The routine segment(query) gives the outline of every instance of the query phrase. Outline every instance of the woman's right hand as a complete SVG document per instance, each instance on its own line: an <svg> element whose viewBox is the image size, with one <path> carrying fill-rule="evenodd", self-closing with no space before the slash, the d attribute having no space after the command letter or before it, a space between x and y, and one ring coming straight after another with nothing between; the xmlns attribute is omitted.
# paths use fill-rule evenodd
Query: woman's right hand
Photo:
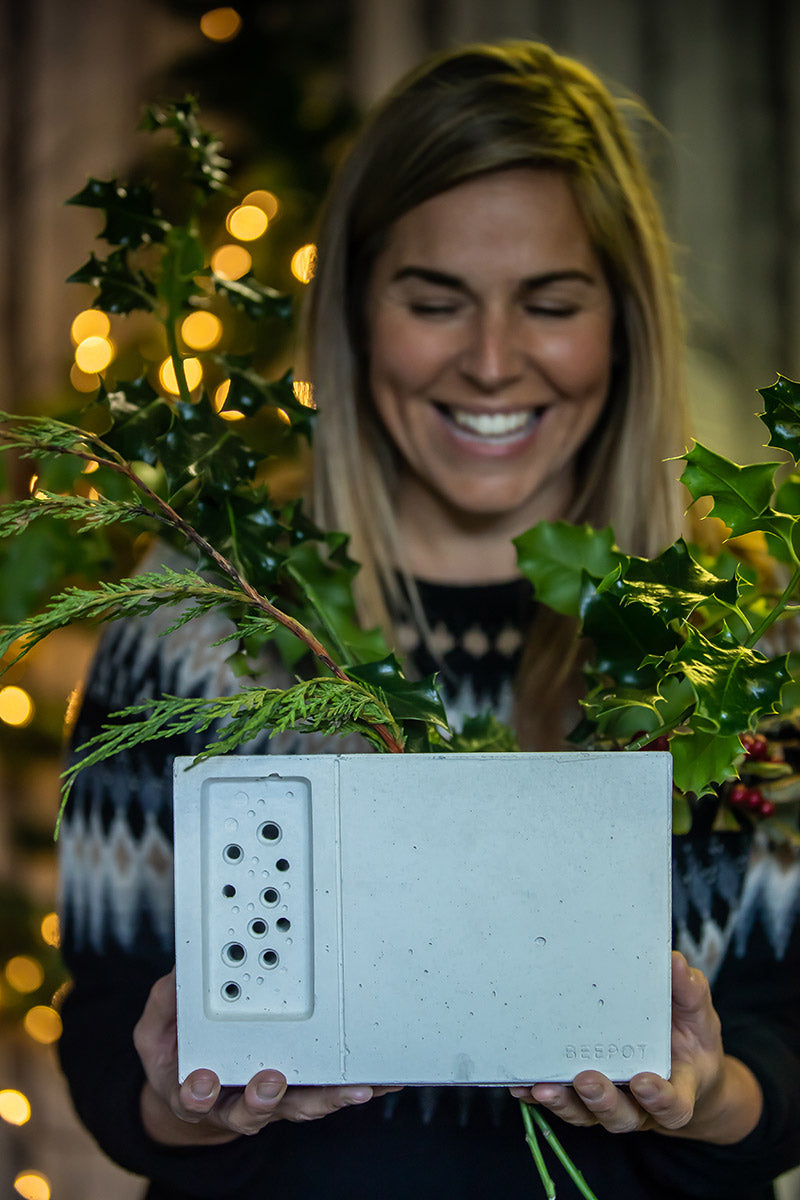
<svg viewBox="0 0 800 1200"><path fill-rule="evenodd" d="M267 1069L257 1072L244 1088L222 1087L215 1073L204 1069L194 1070L181 1085L178 1081L177 1046L177 1014L175 969L154 984L142 1015L134 1030L133 1039L147 1077L141 1096L141 1112L144 1128L151 1138L165 1145L182 1146L222 1144L242 1135L252 1135L275 1120L305 1121L321 1118L341 1108L362 1103L399 1088L358 1085L319 1087L287 1087L287 1081L279 1071Z"/></svg>

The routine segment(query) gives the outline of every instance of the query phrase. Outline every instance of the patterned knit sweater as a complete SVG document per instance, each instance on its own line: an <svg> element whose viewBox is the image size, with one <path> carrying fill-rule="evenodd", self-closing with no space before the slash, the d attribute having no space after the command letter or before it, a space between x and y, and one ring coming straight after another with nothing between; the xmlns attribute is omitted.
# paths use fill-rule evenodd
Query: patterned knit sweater
<svg viewBox="0 0 800 1200"><path fill-rule="evenodd" d="M144 1077L130 1037L151 985L173 964L173 931L170 758L202 749L196 738L183 737L125 754L81 774L66 813L61 834L63 949L76 983L63 1011L62 1061L79 1114L107 1153L123 1166L151 1180L149 1200L213 1197L294 1200L325 1194L327 1199L484 1198L498 1186L536 1196L539 1185L523 1140L517 1107L504 1089L412 1088L308 1124L276 1123L257 1136L212 1149L172 1150L153 1143L140 1127L137 1102ZM740 834L698 831L674 840L674 944L710 976L728 1050L748 1063L765 1089L765 1113L756 1130L735 1147L711 1147L652 1134L620 1135L559 1125L559 1135L602 1200L695 1196L750 1200L773 1195L769 1181L800 1157L800 862ZM527 583L516 581L479 587L420 584L420 596L431 636L424 645L411 624L400 628L401 649L411 668L422 675L436 669L453 725L467 715L492 709L501 720L510 717L513 678L534 604ZM112 710L157 694L221 695L237 687L216 642L223 629L215 617L193 622L165 638L157 618L115 626L106 634L88 681L74 742L84 742ZM286 733L247 747L248 752L352 752L366 749L361 738L332 740ZM571 1194L556 1163L553 1177Z"/></svg>

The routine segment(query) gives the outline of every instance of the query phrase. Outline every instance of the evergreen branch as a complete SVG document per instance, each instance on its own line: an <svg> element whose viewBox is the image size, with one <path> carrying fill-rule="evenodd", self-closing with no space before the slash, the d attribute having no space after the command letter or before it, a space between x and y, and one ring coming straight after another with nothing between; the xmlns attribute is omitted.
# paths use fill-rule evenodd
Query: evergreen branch
<svg viewBox="0 0 800 1200"><path fill-rule="evenodd" d="M219 722L224 727L196 758L196 762L213 755L229 753L264 732L278 733L292 730L335 736L356 732L366 737L379 750L387 750L386 740L375 731L385 726L399 743L402 735L387 706L361 684L319 676L286 689L250 688L225 697L207 698L166 696L130 706L111 715L111 722L102 726L101 731L77 750L79 757L62 775L62 813L75 779L81 770L147 742L193 733L203 733Z"/></svg>
<svg viewBox="0 0 800 1200"><path fill-rule="evenodd" d="M212 584L192 571L178 572L165 569L116 582L101 582L94 591L71 586L58 596L41 612L12 625L0 627L0 657L4 656L15 642L21 643L12 659L2 666L3 673L22 658L34 645L56 630L79 621L117 620L126 617L149 615L163 605L195 600L195 608L179 620L180 624L222 604L228 605L241 599L240 594L231 589Z"/></svg>
<svg viewBox="0 0 800 1200"><path fill-rule="evenodd" d="M14 536L23 532L38 518L45 517L80 521L85 528L97 528L116 523L123 523L155 515L143 505L120 501L113 501L103 497L93 499L70 495L63 495L43 491L37 493L35 498L13 502L0 508L0 539Z"/></svg>
<svg viewBox="0 0 800 1200"><path fill-rule="evenodd" d="M0 411L0 442L5 449L21 450L26 458L48 453L57 454L69 453L80 457L94 460L96 456L92 448L93 445L103 445L97 435L69 424L51 418L21 415Z"/></svg>

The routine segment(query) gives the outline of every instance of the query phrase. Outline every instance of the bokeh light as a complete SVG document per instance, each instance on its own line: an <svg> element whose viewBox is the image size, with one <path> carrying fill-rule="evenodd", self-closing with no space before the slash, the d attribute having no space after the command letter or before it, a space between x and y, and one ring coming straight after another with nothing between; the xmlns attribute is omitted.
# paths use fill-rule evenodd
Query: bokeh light
<svg viewBox="0 0 800 1200"><path fill-rule="evenodd" d="M212 400L213 406L220 417L229 421L234 421L243 419L246 414L234 409L222 412L223 406L230 390L230 380L226 380L215 389Z"/></svg>
<svg viewBox="0 0 800 1200"><path fill-rule="evenodd" d="M44 980L44 970L38 961L26 955L20 955L10 958L5 967L4 974L9 984L19 993L28 994L37 991L41 986Z"/></svg>
<svg viewBox="0 0 800 1200"><path fill-rule="evenodd" d="M260 206L243 204L229 211L226 220L226 228L231 235L243 241L250 241L258 239L266 232L268 225L268 216Z"/></svg>
<svg viewBox="0 0 800 1200"><path fill-rule="evenodd" d="M187 316L181 324L181 336L185 344L192 349L202 351L211 349L217 345L222 337L223 329L222 323L216 315L204 310L198 310Z"/></svg>
<svg viewBox="0 0 800 1200"><path fill-rule="evenodd" d="M291 272L301 283L308 283L313 278L316 261L316 246L312 244L306 244L298 249L291 258Z"/></svg>
<svg viewBox="0 0 800 1200"><path fill-rule="evenodd" d="M115 346L108 338L96 336L90 336L81 341L75 349L75 363L81 371L87 374L97 373L106 369L113 360L115 353Z"/></svg>
<svg viewBox="0 0 800 1200"><path fill-rule="evenodd" d="M236 280L242 277L252 268L252 258L249 252L245 247L234 244L226 244L216 249L211 258L211 266L214 273L224 279L231 280Z"/></svg>
<svg viewBox="0 0 800 1200"><path fill-rule="evenodd" d="M99 386L101 381L100 376L96 373L89 373L85 372L74 362L70 369L69 377L72 385L75 390L82 393L90 393L96 390Z"/></svg>
<svg viewBox="0 0 800 1200"><path fill-rule="evenodd" d="M89 309L81 312L73 320L70 329L70 334L73 344L77 346L81 342L90 337L106 338L110 331L110 320L106 313L96 309Z"/></svg>
<svg viewBox="0 0 800 1200"><path fill-rule="evenodd" d="M34 1170L26 1170L18 1174L14 1181L15 1191L25 1200L50 1200L51 1194L50 1180L42 1173Z"/></svg>
<svg viewBox="0 0 800 1200"><path fill-rule="evenodd" d="M10 1124L20 1126L24 1124L30 1119L31 1107L27 1097L21 1092L11 1089L0 1090L0 1118Z"/></svg>
<svg viewBox="0 0 800 1200"><path fill-rule="evenodd" d="M180 392L172 358L168 357L162 363L159 369L159 380L163 388L167 393L177 396ZM190 392L199 386L203 375L202 365L197 358L189 357L182 360L187 385Z"/></svg>
<svg viewBox="0 0 800 1200"><path fill-rule="evenodd" d="M62 1024L60 1016L51 1006L38 1005L31 1008L25 1015L23 1023L25 1030L32 1039L42 1044L50 1044L58 1040L62 1031Z"/></svg>
<svg viewBox="0 0 800 1200"><path fill-rule="evenodd" d="M23 727L29 724L33 717L35 709L33 702L29 694L21 687L14 685L9 685L0 689L0 718L4 723L14 727Z"/></svg>
<svg viewBox="0 0 800 1200"><path fill-rule="evenodd" d="M254 205L262 209L269 221L274 219L279 209L279 202L277 197L270 191L263 189L257 189L248 193L242 200L242 206Z"/></svg>
<svg viewBox="0 0 800 1200"><path fill-rule="evenodd" d="M204 13L200 21L201 32L210 40L218 42L224 42L232 40L240 31L242 24L242 20L238 12L232 7L217 7Z"/></svg>
<svg viewBox="0 0 800 1200"><path fill-rule="evenodd" d="M60 947L60 925L58 913L54 911L47 914L42 920L40 929L42 938L46 944L56 948Z"/></svg>

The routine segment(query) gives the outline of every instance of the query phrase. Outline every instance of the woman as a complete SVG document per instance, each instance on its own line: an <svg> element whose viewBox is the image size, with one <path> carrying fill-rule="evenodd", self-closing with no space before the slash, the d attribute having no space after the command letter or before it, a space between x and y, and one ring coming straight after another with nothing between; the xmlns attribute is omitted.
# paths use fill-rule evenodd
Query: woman
<svg viewBox="0 0 800 1200"><path fill-rule="evenodd" d="M500 718L515 716L524 744L539 749L559 743L576 693L574 632L567 623L535 613L527 584L517 578L511 539L541 518L612 522L624 549L643 554L671 541L679 527L678 494L667 454L681 449L682 417L679 326L667 244L644 170L615 103L589 71L539 45L468 48L436 58L403 81L376 113L341 171L323 219L304 340L321 416L315 447L314 497L322 521L352 533L364 621L382 623L419 672L437 665L454 715L492 704ZM77 985L66 1006L62 1058L79 1110L111 1157L153 1180L149 1197L486 1196L490 1189L538 1188L512 1099L503 1089L288 1088L277 1071L262 1071L243 1089L221 1090L212 1072L199 1070L178 1086L168 900L168 765L140 756L85 775L63 826L66 951ZM673 1071L669 1082L646 1073L619 1089L597 1071L582 1072L570 1087L549 1084L511 1089L555 1113L563 1140L599 1196L756 1198L771 1195L769 1180L799 1155L800 1051L797 1023L800 941L797 913L781 948L765 935L761 907L747 890L749 844L742 837L686 839L676 858L677 939L696 950L693 967L676 954L673 978ZM180 636L165 645L134 624L95 666L77 739L114 703L113 685L146 689L221 691L220 663L195 665ZM92 894L86 889L87 841L98 864L118 856ZM89 1052L100 1029L107 1046L105 1058ZM716 969L714 998L699 965ZM119 871L121 845L138 870Z"/></svg>

